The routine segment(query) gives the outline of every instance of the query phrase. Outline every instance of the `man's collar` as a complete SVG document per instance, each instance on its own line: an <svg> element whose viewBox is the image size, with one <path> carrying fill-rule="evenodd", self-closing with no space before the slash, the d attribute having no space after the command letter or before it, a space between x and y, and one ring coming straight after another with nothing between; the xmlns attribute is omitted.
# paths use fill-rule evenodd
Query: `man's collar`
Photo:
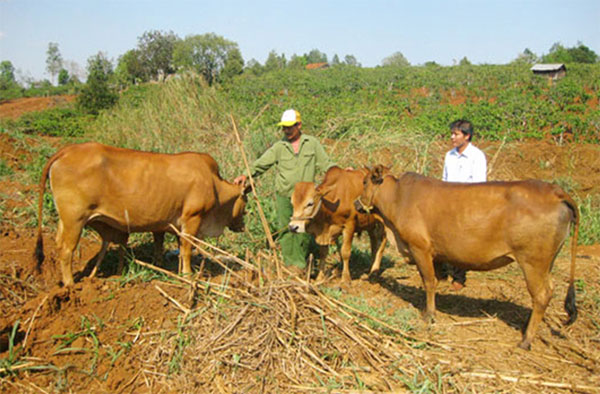
<svg viewBox="0 0 600 394"><path fill-rule="evenodd" d="M458 148L454 148L453 151L456 156L463 156L467 157L469 156L469 152L473 149L471 149L471 144L472 143L468 142L466 147L461 154L458 150Z"/></svg>
<svg viewBox="0 0 600 394"><path fill-rule="evenodd" d="M301 144L306 139L305 135L302 133L301 132L299 139ZM282 141L286 143L291 145L291 143L284 134Z"/></svg>

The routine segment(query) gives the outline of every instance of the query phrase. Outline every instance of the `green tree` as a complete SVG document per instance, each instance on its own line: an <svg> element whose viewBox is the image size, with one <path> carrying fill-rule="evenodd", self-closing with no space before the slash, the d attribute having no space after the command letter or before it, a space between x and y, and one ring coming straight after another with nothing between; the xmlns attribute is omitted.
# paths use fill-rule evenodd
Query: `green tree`
<svg viewBox="0 0 600 394"><path fill-rule="evenodd" d="M83 111L92 114L97 114L100 110L112 107L118 101L118 96L115 87L111 86L110 81L113 71L112 63L101 51L88 59L88 78L86 83L78 97L78 104Z"/></svg>
<svg viewBox="0 0 600 394"><path fill-rule="evenodd" d="M243 69L243 60L237 44L213 33L209 33L202 35L192 35L177 43L173 54L174 64L178 67L184 69L190 69L194 70L203 76L209 85L219 81L225 76L224 71L227 77L239 74Z"/></svg>
<svg viewBox="0 0 600 394"><path fill-rule="evenodd" d="M513 62L513 63L528 64L534 64L538 62L539 60L538 56L529 49L527 47Z"/></svg>
<svg viewBox="0 0 600 394"><path fill-rule="evenodd" d="M51 76L53 80L63 67L63 60L58 48L58 43L49 42L46 54L47 55L46 62L46 69Z"/></svg>
<svg viewBox="0 0 600 394"><path fill-rule="evenodd" d="M312 49L309 53L305 55L306 60L307 64L328 62L327 61L327 54L323 53L317 49Z"/></svg>
<svg viewBox="0 0 600 394"><path fill-rule="evenodd" d="M410 63L401 52L398 51L387 57L382 60L382 66L387 67L403 67L410 66Z"/></svg>
<svg viewBox="0 0 600 394"><path fill-rule="evenodd" d="M553 44L548 53L542 57L542 62L547 63L568 63L572 62L572 58L567 49L560 43L558 42Z"/></svg>
<svg viewBox="0 0 600 394"><path fill-rule="evenodd" d="M341 62L337 54L334 54L334 55L331 61L331 66L337 66L341 64Z"/></svg>
<svg viewBox="0 0 600 394"><path fill-rule="evenodd" d="M297 70L300 69L304 69L308 62L305 55L299 55L293 54L290 59L290 60L287 65L288 68Z"/></svg>
<svg viewBox="0 0 600 394"><path fill-rule="evenodd" d="M267 72L285 68L287 64L284 54L278 55L273 49L269 54L265 63L264 68Z"/></svg>
<svg viewBox="0 0 600 394"><path fill-rule="evenodd" d="M244 66L244 61L240 51L237 47L233 48L227 53L225 63L222 71L218 79L222 81L228 80L238 75L242 74Z"/></svg>
<svg viewBox="0 0 600 394"><path fill-rule="evenodd" d="M16 85L15 75L14 74L15 70L11 61L5 60L0 63L0 89L8 89Z"/></svg>
<svg viewBox="0 0 600 394"><path fill-rule="evenodd" d="M63 68L59 71L58 76L58 84L62 86L65 85L67 85L70 81L70 79L68 71L65 69Z"/></svg>
<svg viewBox="0 0 600 394"><path fill-rule="evenodd" d="M572 58L572 61L578 63L585 63L592 64L598 62L599 56L592 50L580 42L579 41L576 47L569 48L568 51Z"/></svg>
<svg viewBox="0 0 600 394"><path fill-rule="evenodd" d="M136 55L138 55L143 71L143 81L154 80L159 80L167 75L175 72L173 61L174 50L176 43L180 41L178 37L171 31L165 32L155 30L144 32L142 36L138 38L138 46Z"/></svg>
<svg viewBox="0 0 600 394"><path fill-rule="evenodd" d="M244 70L249 73L256 76L260 75L264 72L264 68L256 59L252 58L247 63Z"/></svg>
<svg viewBox="0 0 600 394"><path fill-rule="evenodd" d="M361 67L361 65L357 60L355 56L351 55L346 55L344 58L344 62L345 64L350 66Z"/></svg>
<svg viewBox="0 0 600 394"><path fill-rule="evenodd" d="M131 84L148 80L142 59L140 50L135 49L126 51L123 55L119 57L115 73L119 82L124 85Z"/></svg>
<svg viewBox="0 0 600 394"><path fill-rule="evenodd" d="M467 66L472 65L472 64L466 56L459 61L459 66Z"/></svg>

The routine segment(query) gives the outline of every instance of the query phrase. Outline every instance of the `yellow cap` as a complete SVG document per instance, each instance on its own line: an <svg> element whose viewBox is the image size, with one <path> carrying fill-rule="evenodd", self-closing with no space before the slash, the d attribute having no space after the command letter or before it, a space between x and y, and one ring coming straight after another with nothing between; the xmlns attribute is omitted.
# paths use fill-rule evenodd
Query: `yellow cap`
<svg viewBox="0 0 600 394"><path fill-rule="evenodd" d="M291 109L287 109L289 110L284 111L283 116L282 114L281 120L278 124L278 126L284 126L288 127L301 122L301 118L300 114L297 110Z"/></svg>

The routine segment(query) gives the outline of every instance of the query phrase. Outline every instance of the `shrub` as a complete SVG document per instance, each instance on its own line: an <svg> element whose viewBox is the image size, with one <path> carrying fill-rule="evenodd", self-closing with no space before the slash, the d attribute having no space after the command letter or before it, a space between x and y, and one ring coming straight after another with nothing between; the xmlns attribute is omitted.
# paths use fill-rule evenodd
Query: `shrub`
<svg viewBox="0 0 600 394"><path fill-rule="evenodd" d="M84 132L85 125L91 118L74 109L68 108L56 108L44 111L28 113L22 116L15 124L24 132L40 134L52 136L69 137L81 136Z"/></svg>

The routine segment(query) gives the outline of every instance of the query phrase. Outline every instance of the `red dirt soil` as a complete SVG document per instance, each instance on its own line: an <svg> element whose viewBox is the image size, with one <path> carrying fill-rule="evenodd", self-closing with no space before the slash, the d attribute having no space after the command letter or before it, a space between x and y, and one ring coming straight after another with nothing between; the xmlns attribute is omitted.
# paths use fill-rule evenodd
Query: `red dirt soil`
<svg viewBox="0 0 600 394"><path fill-rule="evenodd" d="M43 111L58 106L62 106L68 103L72 102L76 99L76 95L63 95L61 96L40 97L26 98L21 98L4 101L0 103L0 119L16 119L25 113L35 111Z"/></svg>

